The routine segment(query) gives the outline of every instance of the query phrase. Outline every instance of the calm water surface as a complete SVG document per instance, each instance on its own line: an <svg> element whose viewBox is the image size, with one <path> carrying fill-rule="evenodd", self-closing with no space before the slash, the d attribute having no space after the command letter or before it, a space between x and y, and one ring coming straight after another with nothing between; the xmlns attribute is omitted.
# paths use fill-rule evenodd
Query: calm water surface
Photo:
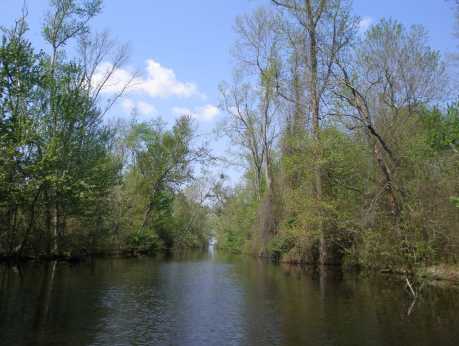
<svg viewBox="0 0 459 346"><path fill-rule="evenodd" d="M366 279L331 272L321 276L295 268L271 265L254 259L203 254L194 254L167 259L101 259L74 266L64 263L30 264L23 268L0 267L0 345L79 345L296 345L459 345L459 294L457 290L429 289L413 306L410 298L400 285L384 278Z"/></svg>

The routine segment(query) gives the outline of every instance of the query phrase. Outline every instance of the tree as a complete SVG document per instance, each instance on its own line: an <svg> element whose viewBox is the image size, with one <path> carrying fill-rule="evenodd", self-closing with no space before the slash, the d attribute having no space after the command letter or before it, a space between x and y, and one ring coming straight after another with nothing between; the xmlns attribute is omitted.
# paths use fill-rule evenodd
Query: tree
<svg viewBox="0 0 459 346"><path fill-rule="evenodd" d="M147 232L155 232L169 249L173 244L173 239L170 232L172 216L172 204L176 194L183 185L193 180L193 169L194 165L207 162L210 157L208 150L203 147L198 147L193 143L194 137L190 116L184 116L178 119L171 130L165 130L161 122L151 123L137 123L133 125L126 139L128 147L131 153L130 170L128 174L133 180L135 194L141 193L143 200L143 215L140 221L136 226L140 234Z"/></svg>
<svg viewBox="0 0 459 346"><path fill-rule="evenodd" d="M431 49L428 45L425 30L419 26L412 27L409 32L400 24L394 21L382 20L368 31L362 43L358 45L353 55L354 61L344 61L337 59L341 75L336 94L348 108L341 109L340 113L351 120L354 124L352 128L363 129L368 137L368 142L373 152L374 158L382 174L382 185L388 196L391 213L397 225L400 221L403 189L402 182L396 182L394 170L398 168L400 159L394 151L395 144L391 147L389 142L390 134L385 132L398 117L411 116L417 111L439 98L446 86L445 71L438 52Z"/></svg>
<svg viewBox="0 0 459 346"><path fill-rule="evenodd" d="M120 169L120 162L111 155L110 140L111 132L102 122L102 117L114 100L101 110L99 92L111 79L113 72L108 74L96 85L91 84L94 72L104 59L108 58L114 49L114 44L108 44L108 38L93 41L89 48L87 44L81 59L70 60L65 57L65 47L74 39L81 39L89 35L88 21L100 11L101 1L51 1L51 9L44 26L44 35L51 47L51 53L36 54L25 36L27 29L25 13L12 30L6 30L1 51L0 64L2 68L1 82L1 118L0 129L5 146L5 159L1 163L7 173L1 176L1 189L5 190L6 199L2 201L2 205L9 205L6 209L12 224L5 225L9 251L20 255L31 242L40 250L46 241L48 253L58 254L60 245L70 246L71 239L84 238L81 234L63 238L68 225L72 234L83 222L89 234L94 234L94 223L100 231L103 222L94 222L96 217L95 208L105 201L110 189L116 182ZM125 49L121 49L114 56L115 66L119 67L126 59ZM103 214L98 213L99 221Z"/></svg>
<svg viewBox="0 0 459 346"><path fill-rule="evenodd" d="M39 96L38 89L41 82L41 76L39 62L39 56L34 53L30 43L24 37L27 30L27 26L24 13L11 30L5 30L0 49L0 189L0 212L4 221L1 226L0 241L0 248L6 245L7 254L16 254L21 252L26 239L35 226L36 209L38 201L43 192L42 182L36 180L37 170L37 162L41 154L40 141L35 131L37 124L35 116L39 110L36 100Z"/></svg>
<svg viewBox="0 0 459 346"><path fill-rule="evenodd" d="M249 153L247 156L250 167L254 170L257 199L261 200L265 185L269 194L273 195L273 147L279 132L278 120L279 120L278 104L275 91L275 82L279 67L278 50L279 38L275 31L278 19L269 11L261 7L252 15L248 15L237 18L235 27L239 37L233 49L233 55L236 63L234 80L232 85L222 84L220 90L222 96L221 107L228 115L229 119L223 129L230 139ZM241 78L245 74L250 77Z"/></svg>
<svg viewBox="0 0 459 346"><path fill-rule="evenodd" d="M44 148L49 188L47 194L53 243L51 251L58 253L58 241L62 236L65 227L66 209L78 199L78 195L97 188L89 182L95 180L89 176L98 164L103 164L105 168L113 170L116 166L107 165L107 158L102 158L106 153L103 142L107 140L108 133L101 123L101 118L127 89L129 83L120 87L121 91L110 100L104 108L100 109L100 91L109 83L114 73L127 59L127 50L122 46L119 50L106 34L98 35L90 41L89 21L101 11L102 0L81 1L73 0L53 0L43 28L44 37L51 47L50 55L44 57L42 62L45 73L44 98L43 106L46 111L43 121L46 128L43 129ZM73 40L79 41L81 57L79 62L65 61L65 48ZM110 69L104 72L103 76L96 81L95 74L103 62L111 56L114 58ZM108 176L113 177L113 172L106 172Z"/></svg>
<svg viewBox="0 0 459 346"><path fill-rule="evenodd" d="M305 77L308 100L308 111L311 115L312 129L312 136L315 142L314 147L314 176L315 196L319 211L319 218L323 218L320 211L323 197L322 190L322 171L321 167L322 153L320 133L321 129L321 123L325 118L326 113L322 110L327 107L327 96L330 90L333 72L336 66L335 61L345 50L353 38L357 28L358 20L350 14L351 2L344 0L308 0L304 1L294 0L271 0L275 5L287 11L298 27L295 31L301 32L304 36L304 45L299 45L299 49L304 49L302 56L304 57ZM325 264L328 260L325 228L323 224L320 228L320 263Z"/></svg>
<svg viewBox="0 0 459 346"><path fill-rule="evenodd" d="M241 85L237 80L235 85L230 87L224 84L221 85L220 90L222 97L221 106L229 116L228 120L224 124L222 129L235 145L239 145L244 151L243 157L247 160L250 168L254 173L254 190L258 200L261 200L264 191L263 180L263 170L265 158L265 152L266 148L263 144L263 123L259 113L253 103L256 98L256 94L252 87L248 84Z"/></svg>

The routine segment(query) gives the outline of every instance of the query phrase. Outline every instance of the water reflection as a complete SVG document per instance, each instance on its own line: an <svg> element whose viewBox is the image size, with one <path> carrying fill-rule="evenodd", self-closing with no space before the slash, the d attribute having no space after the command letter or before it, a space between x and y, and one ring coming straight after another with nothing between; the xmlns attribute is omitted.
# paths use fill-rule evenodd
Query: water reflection
<svg viewBox="0 0 459 346"><path fill-rule="evenodd" d="M275 266L260 260L217 254L182 253L166 258L115 259L99 260L76 266L60 263L50 263L46 265L30 264L23 268L0 266L0 345L434 345L456 345L459 339L458 292L454 290L427 289L413 307L410 298L399 284L385 278L366 279L333 271L322 273L289 266Z"/></svg>

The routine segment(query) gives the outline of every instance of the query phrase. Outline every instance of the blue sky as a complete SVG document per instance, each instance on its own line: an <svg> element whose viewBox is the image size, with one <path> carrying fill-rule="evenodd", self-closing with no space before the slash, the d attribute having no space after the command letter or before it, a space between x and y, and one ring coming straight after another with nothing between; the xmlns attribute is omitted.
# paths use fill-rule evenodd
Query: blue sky
<svg viewBox="0 0 459 346"><path fill-rule="evenodd" d="M268 0L196 0L105 0L103 12L93 21L93 27L96 31L109 30L117 41L130 44L130 59L126 71L140 71L142 87L119 102L113 109L110 116L121 117L129 117L129 109L136 106L142 117L146 119L160 115L166 120L173 120L178 113L186 111L193 113L202 132L209 132L222 116L215 108L218 104L218 84L223 80L228 80L231 75L231 60L229 52L235 39L232 27L236 16L246 13L259 5L268 3ZM455 51L457 45L453 37L454 23L451 1L439 0L354 0L355 13L365 19L367 23L375 22L382 17L392 17L407 25L422 24L428 29L432 46L444 53ZM28 0L30 30L29 37L39 47L43 46L40 29L48 4L48 0ZM0 25L9 26L19 14L23 4L23 0L0 0ZM223 151L223 143L216 144L219 152Z"/></svg>

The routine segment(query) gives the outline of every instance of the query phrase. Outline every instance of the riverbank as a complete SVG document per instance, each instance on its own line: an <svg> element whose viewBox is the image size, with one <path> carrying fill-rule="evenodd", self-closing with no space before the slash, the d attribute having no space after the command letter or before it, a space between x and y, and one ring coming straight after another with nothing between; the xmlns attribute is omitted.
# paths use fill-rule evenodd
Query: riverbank
<svg viewBox="0 0 459 346"><path fill-rule="evenodd" d="M325 265L328 268L340 268L346 271L353 272L364 272L372 274L383 275L398 276L403 278L403 280L408 277L436 286L455 287L459 287L459 265L455 264L440 264L415 268L411 271L403 270L405 269L384 268L376 266L364 267L359 267L355 266L347 267L337 263ZM291 266L306 267L318 267L318 264L311 262L306 262L287 260L280 260L278 263ZM270 259L266 256L260 256L263 258Z"/></svg>
<svg viewBox="0 0 459 346"><path fill-rule="evenodd" d="M451 285L459 287L459 265L453 265L442 264L423 268L418 269L418 275L423 278L435 284L442 285L446 285L450 286Z"/></svg>
<svg viewBox="0 0 459 346"><path fill-rule="evenodd" d="M125 248L123 249L100 250L73 252L65 252L57 254L24 255L5 255L0 254L0 263L11 263L28 262L32 261L37 262L58 261L67 262L81 262L91 258L130 258L148 255L152 255L152 251L148 250L136 248Z"/></svg>
<svg viewBox="0 0 459 346"><path fill-rule="evenodd" d="M120 249L100 250L73 252L66 252L58 254L50 254L15 256L9 256L0 254L0 263L8 263L13 264L27 262L43 262L56 261L72 263L77 263L86 261L93 258L134 258L144 256L151 256L158 255L158 253L152 253L152 251L139 248L122 248ZM407 273L406 271L400 270L377 268L347 268L346 271L361 271L379 275L386 275L404 277L416 277L421 281L433 286L446 287L459 287L459 265L440 264L432 266L418 268L413 272ZM297 267L317 267L317 265L297 262L285 261L278 261L279 264ZM265 256L254 256L265 260L271 262L277 262ZM327 268L338 268L343 269L343 267L338 265L328 265ZM167 251L160 251L161 255L167 253ZM240 254L240 256L253 256L245 254Z"/></svg>
<svg viewBox="0 0 459 346"><path fill-rule="evenodd" d="M127 248L85 250L75 251L69 251L56 254L22 255L10 255L0 254L0 263L10 263L12 264L28 262L48 262L52 261L69 262L82 262L94 258L101 258L126 259L147 256L151 257L160 256L167 256L180 254L189 252L190 251L204 251L207 247L175 248L170 249L166 248L158 250L153 250L140 247L125 247Z"/></svg>
<svg viewBox="0 0 459 346"><path fill-rule="evenodd" d="M378 274L389 275L393 276L395 275L399 276L403 278L412 278L419 282L428 284L436 286L455 287L459 287L459 265L442 264L438 264L440 265L435 265L424 267L415 268L414 270L409 272L405 270L383 269L376 270Z"/></svg>

